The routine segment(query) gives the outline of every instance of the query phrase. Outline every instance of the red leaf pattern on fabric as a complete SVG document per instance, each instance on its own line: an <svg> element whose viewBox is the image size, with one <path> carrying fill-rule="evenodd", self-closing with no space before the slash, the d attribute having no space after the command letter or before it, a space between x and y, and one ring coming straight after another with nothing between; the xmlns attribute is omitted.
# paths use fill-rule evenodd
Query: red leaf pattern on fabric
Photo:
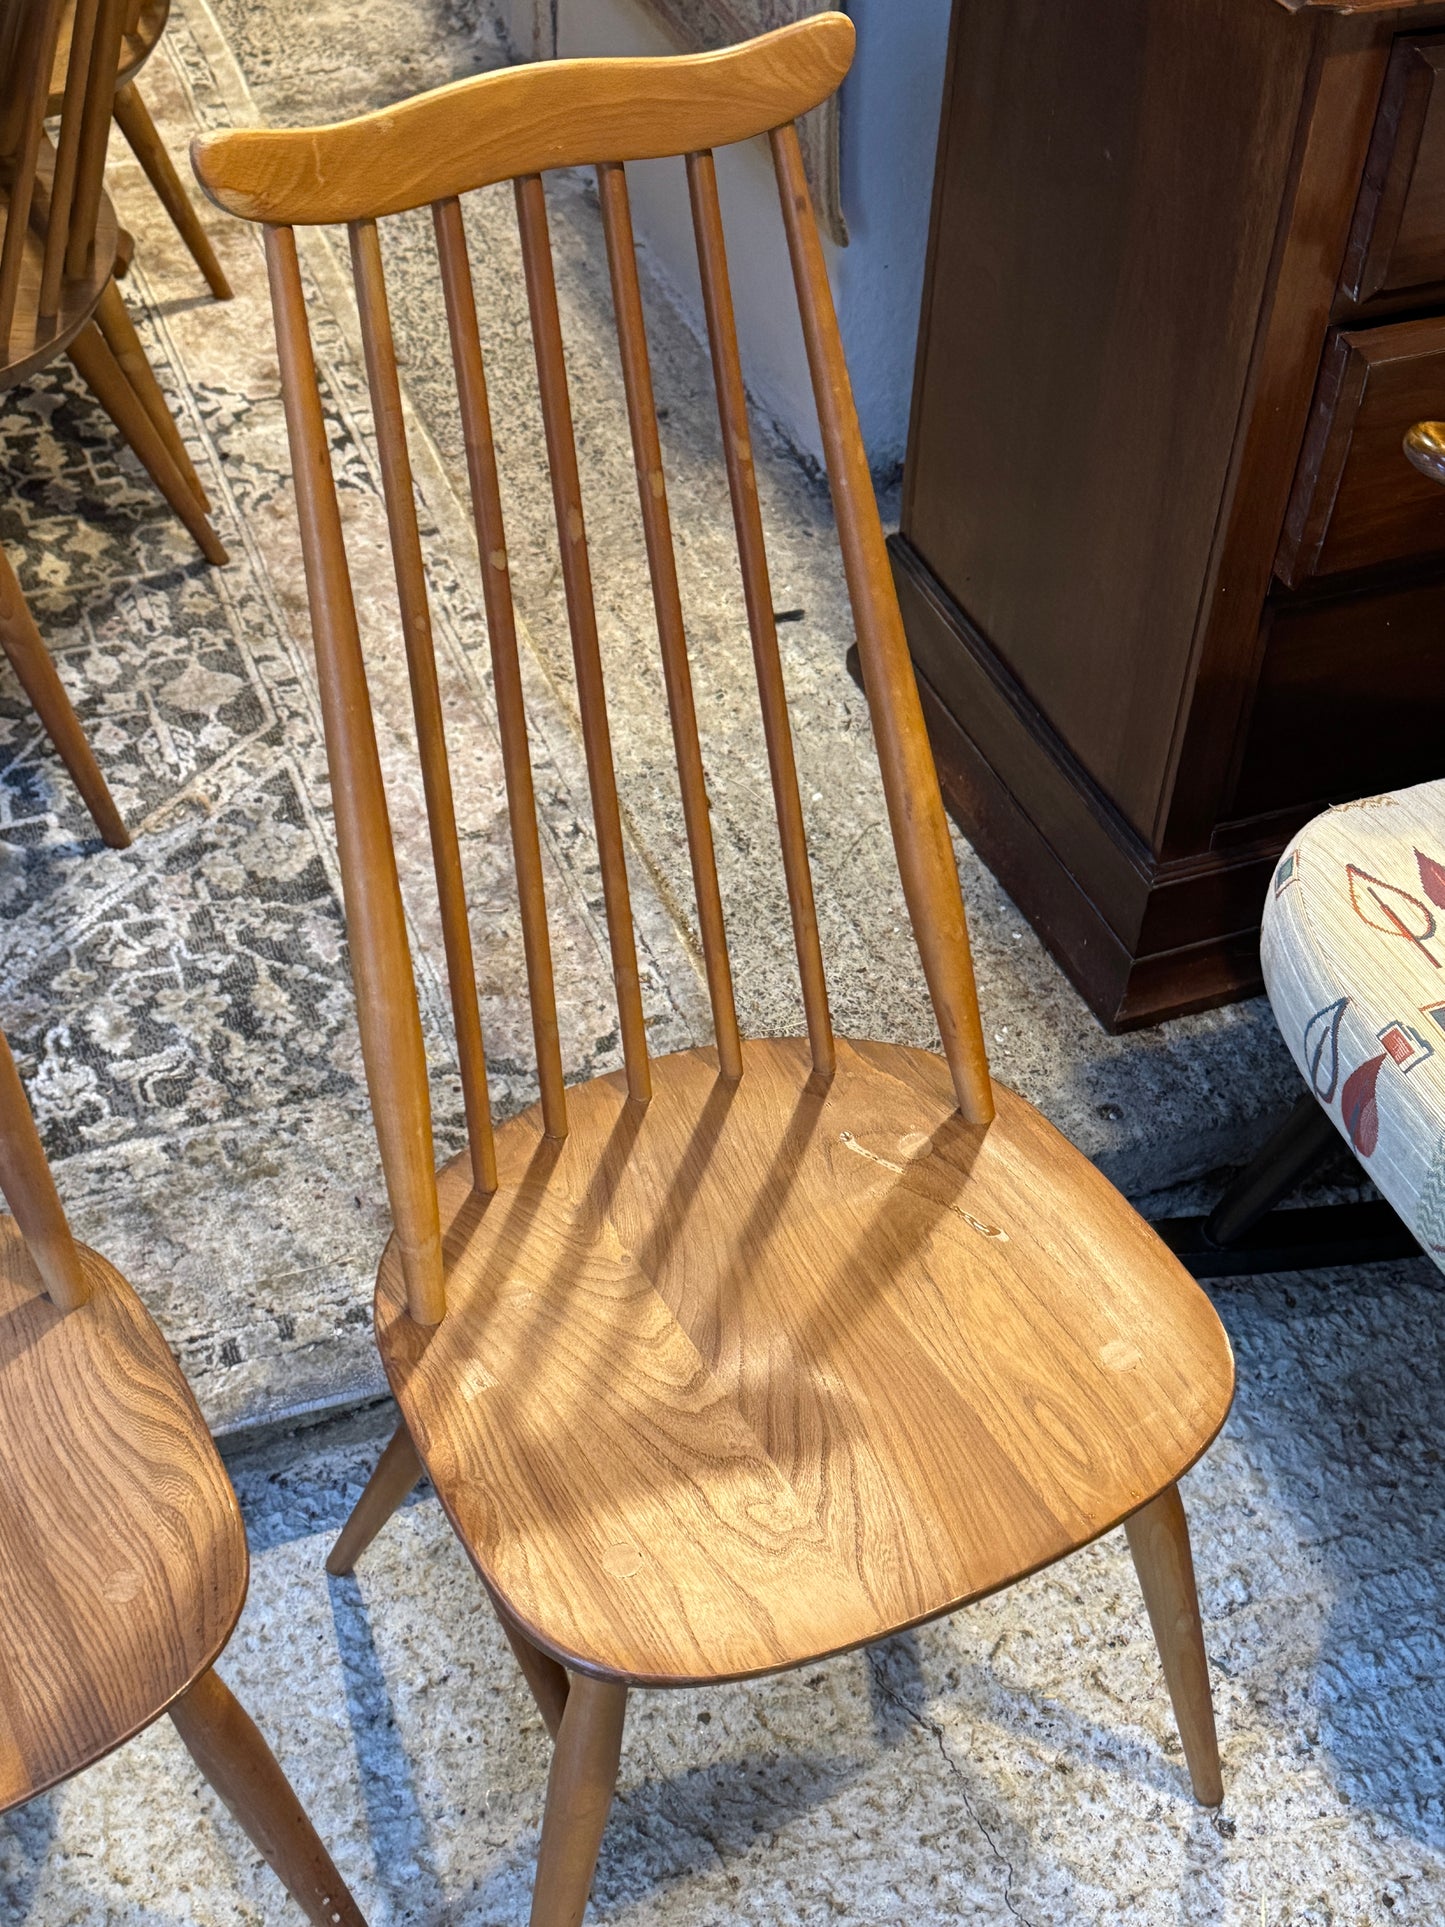
<svg viewBox="0 0 1445 1927"><path fill-rule="evenodd" d="M1424 895L1437 906L1445 907L1445 865L1416 848L1415 853Z"/></svg>
<svg viewBox="0 0 1445 1927"><path fill-rule="evenodd" d="M1376 1089L1380 1068L1385 1060L1383 1053L1359 1065L1346 1080L1341 1091L1341 1115L1352 1146L1361 1157L1368 1158L1376 1148L1379 1126Z"/></svg>

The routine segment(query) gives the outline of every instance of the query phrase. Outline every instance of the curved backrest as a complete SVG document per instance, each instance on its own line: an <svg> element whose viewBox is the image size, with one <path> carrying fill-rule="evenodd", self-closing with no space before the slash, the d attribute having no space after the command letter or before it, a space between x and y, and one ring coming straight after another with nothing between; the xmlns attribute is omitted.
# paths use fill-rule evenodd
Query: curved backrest
<svg viewBox="0 0 1445 1927"><path fill-rule="evenodd" d="M9 1206L49 1297L61 1310L70 1310L85 1302L91 1295L7 1040L0 1033L0 1190Z"/></svg>
<svg viewBox="0 0 1445 1927"><path fill-rule="evenodd" d="M198 178L218 204L264 224L364 1053L412 1317L434 1323L445 1309L426 1071L413 974L293 231L295 224L347 222L412 688L476 1184L497 1184L476 991L424 571L376 220L431 205L473 492L545 1128L559 1138L567 1129L544 890L492 427L459 194L484 184L513 181L630 1097L645 1102L651 1082L569 394L540 169L587 164L596 167L641 508L721 1075L743 1068L668 512L624 162L684 155L728 477L805 1008L815 1069L833 1071L834 1047L771 594L712 148L766 132L769 138L900 874L962 1113L985 1124L992 1102L956 870L840 343L794 120L842 80L852 56L853 28L842 14L825 14L714 55L547 63L478 77L338 126L293 131L234 131L192 147Z"/></svg>

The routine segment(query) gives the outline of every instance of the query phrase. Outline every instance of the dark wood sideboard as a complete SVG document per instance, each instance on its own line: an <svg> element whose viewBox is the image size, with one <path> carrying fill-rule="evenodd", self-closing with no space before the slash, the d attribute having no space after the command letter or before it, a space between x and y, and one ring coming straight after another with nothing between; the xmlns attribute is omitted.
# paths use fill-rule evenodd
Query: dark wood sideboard
<svg viewBox="0 0 1445 1927"><path fill-rule="evenodd" d="M1445 4L1286 5L1280 0L955 0L900 529L891 551L949 807L1106 1026L1124 1029L1257 990L1260 911L1275 858L1296 827L1328 803L1445 774L1445 486L1410 465L1401 440L1417 420L1445 417Z"/></svg>

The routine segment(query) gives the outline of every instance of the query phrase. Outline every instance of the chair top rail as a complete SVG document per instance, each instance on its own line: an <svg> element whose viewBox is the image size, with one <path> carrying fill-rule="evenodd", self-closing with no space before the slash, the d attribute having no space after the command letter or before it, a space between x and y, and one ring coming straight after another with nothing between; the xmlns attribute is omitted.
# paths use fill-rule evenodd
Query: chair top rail
<svg viewBox="0 0 1445 1927"><path fill-rule="evenodd" d="M588 58L526 64L453 83L400 104L326 127L285 130L238 129L192 143L192 160L198 179L213 201L234 215L275 225L336 224L386 216L508 179L571 166L660 158L741 141L790 122L822 102L839 86L852 60L855 34L849 18L831 11L779 29L738 46L698 55L651 58Z"/></svg>

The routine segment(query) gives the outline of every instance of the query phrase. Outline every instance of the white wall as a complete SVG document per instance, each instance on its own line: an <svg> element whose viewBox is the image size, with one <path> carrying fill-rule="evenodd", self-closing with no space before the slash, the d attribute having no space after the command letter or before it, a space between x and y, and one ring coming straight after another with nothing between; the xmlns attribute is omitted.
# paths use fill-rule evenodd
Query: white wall
<svg viewBox="0 0 1445 1927"><path fill-rule="evenodd" d="M824 243L865 440L875 472L888 473L901 461L905 442L950 0L850 0L860 45L842 99L843 204L852 239L846 249ZM719 152L718 173L747 378L753 395L795 445L817 458L821 450L766 144L756 142ZM701 305L682 163L657 161L629 167L635 227L700 332ZM555 0L558 53L564 56L670 53L677 49L640 0ZM491 0L518 56L531 57L549 39L554 0Z"/></svg>

